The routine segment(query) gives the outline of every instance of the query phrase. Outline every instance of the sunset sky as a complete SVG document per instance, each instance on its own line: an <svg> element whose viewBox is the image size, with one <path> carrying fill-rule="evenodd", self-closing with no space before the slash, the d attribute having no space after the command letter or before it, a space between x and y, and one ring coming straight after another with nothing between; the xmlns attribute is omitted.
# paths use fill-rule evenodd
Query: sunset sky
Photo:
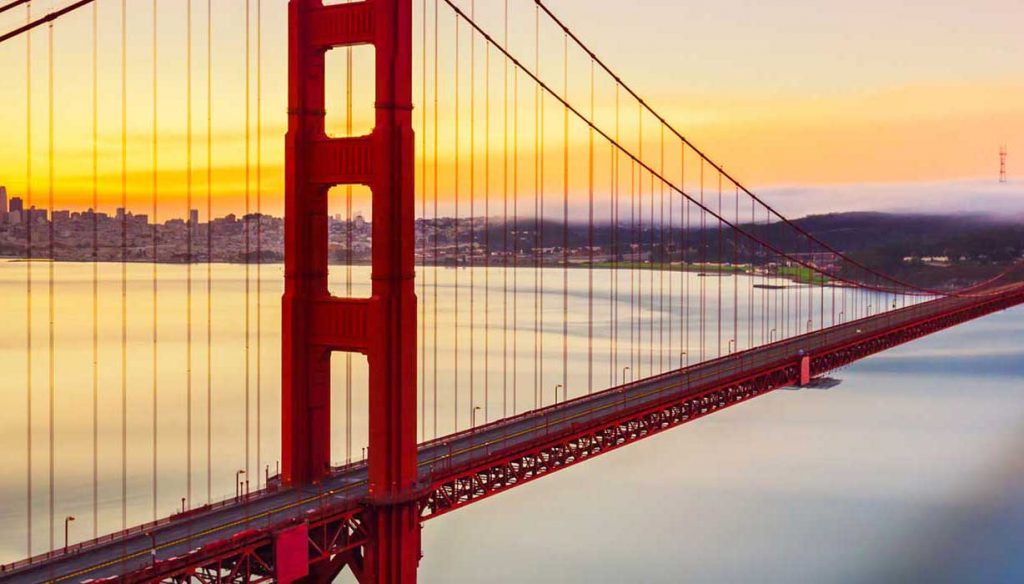
<svg viewBox="0 0 1024 584"><path fill-rule="evenodd" d="M550 0L550 5L584 41L679 130L753 190L789 213L876 208L979 211L1005 204L1024 213L1024 135L1024 9L1019 0L813 2L797 0L639 0L626 3L603 0ZM87 8L55 24L55 189L58 207L87 207L92 198L92 9ZM245 116L244 1L214 0L212 181L216 199L214 213L244 208ZM186 190L186 1L158 0L158 187L163 215L183 215ZM285 99L285 0L251 0L250 205L256 205L256 6L262 9L261 173L264 210L280 212ZM152 189L152 2L128 0L128 204L145 212ZM99 164L101 208L117 206L121 194L120 1L99 0ZM13 196L24 194L26 177L26 52L24 38L0 46L0 128L0 181ZM206 1L193 0L193 207L206 205ZM32 36L33 201L42 207L48 192L47 33L43 27ZM511 48L529 64L533 61L533 3L512 0ZM501 0L476 0L480 25L501 39ZM451 107L439 115L441 167L452 168ZM561 36L542 41L545 64L561 85ZM413 0L417 16L415 100L420 107L421 0ZM1010 185L996 185L999 145L1008 145ZM521 90L522 127L532 129L532 88ZM573 129L573 165L586 159L586 134ZM341 97L343 57L329 60L329 76ZM586 72L574 73L571 91L585 107ZM7 30L25 19L23 10L0 15L0 30ZM441 3L441 38L451 38L452 11ZM560 136L561 110L549 107L553 131ZM450 68L452 47L440 47L441 69ZM33 1L36 14L66 2ZM462 28L462 62L468 62L468 28ZM341 107L329 112L334 128L343 127ZM493 98L492 126L500 121L500 98ZM522 149L528 152L534 138L526 131ZM357 105L357 132L367 120ZM427 1L428 23L432 23L433 0ZM500 71L498 58L492 54L492 73ZM369 67L357 51L357 69ZM491 85L500 96L500 78Z"/></svg>

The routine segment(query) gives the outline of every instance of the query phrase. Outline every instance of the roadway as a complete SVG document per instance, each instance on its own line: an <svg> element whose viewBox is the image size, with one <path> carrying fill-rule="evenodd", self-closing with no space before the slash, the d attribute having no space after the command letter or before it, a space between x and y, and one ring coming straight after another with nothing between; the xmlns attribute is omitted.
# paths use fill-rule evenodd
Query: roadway
<svg viewBox="0 0 1024 584"><path fill-rule="evenodd" d="M436 480L453 470L479 464L499 453L508 454L570 431L575 427L621 417L624 412L645 409L660 403L703 392L740 372L753 371L793 362L801 350L809 354L840 345L923 318L937 316L976 302L974 298L943 298L861 319L711 360L696 365L564 402L419 445L419 473L423 481ZM305 515L328 503L358 507L367 494L367 468L362 462L338 469L317 487L291 488L256 492L249 496L217 504L209 509L114 535L112 539L73 546L66 554L59 551L30 565L5 566L0 581L25 582L56 581L62 582L111 577L145 567L152 559L153 549L160 560L177 557L245 530L271 527Z"/></svg>

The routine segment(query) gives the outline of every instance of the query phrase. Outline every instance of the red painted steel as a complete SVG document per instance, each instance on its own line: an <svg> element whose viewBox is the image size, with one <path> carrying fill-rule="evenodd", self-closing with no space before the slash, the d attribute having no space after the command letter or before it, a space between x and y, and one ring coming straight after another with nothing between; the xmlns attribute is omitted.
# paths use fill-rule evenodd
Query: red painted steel
<svg viewBox="0 0 1024 584"><path fill-rule="evenodd" d="M799 383L800 386L804 386L810 383L811 377L810 356L805 355L800 358Z"/></svg>
<svg viewBox="0 0 1024 584"><path fill-rule="evenodd" d="M274 536L274 573L278 584L288 584L308 575L309 571L308 547L307 543L308 535L308 526L306 522L280 531Z"/></svg>
<svg viewBox="0 0 1024 584"><path fill-rule="evenodd" d="M414 498L409 496L416 480L416 300L414 292L414 138L412 126L412 17L410 0L373 0L324 7L321 0L289 0L289 126L286 141L285 284L283 307L282 470L286 485L308 484L324 476L330 469L330 351L357 351L366 354L369 366L369 539L362 564L364 582L414 582L419 556L419 517ZM372 286L370 299L333 299L327 288L327 189L338 184L364 184L372 192ZM328 139L324 131L325 99L324 60L327 49L371 43L376 51L376 114L374 130L367 136Z"/></svg>

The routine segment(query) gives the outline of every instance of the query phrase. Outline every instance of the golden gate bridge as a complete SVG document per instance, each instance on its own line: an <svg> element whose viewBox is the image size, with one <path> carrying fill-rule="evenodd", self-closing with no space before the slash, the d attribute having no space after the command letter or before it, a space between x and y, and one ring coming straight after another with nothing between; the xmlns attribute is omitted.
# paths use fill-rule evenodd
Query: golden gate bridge
<svg viewBox="0 0 1024 584"><path fill-rule="evenodd" d="M0 37L3 49L25 51L25 205L6 216L8 233L21 247L25 308L25 559L1 566L0 581L329 582L346 568L363 582L413 582L421 555L420 534L424 522L622 446L788 385L799 385L880 351L1024 302L1024 287L1005 273L955 289L929 289L895 278L850 257L783 216L694 146L541 1L510 3L439 0L288 1L286 45L272 47L287 58L287 133L271 143L264 139L262 2L244 1L242 29L244 89L218 95L216 17L212 2L186 1L173 26L160 27L156 0L151 5L149 29L141 32L125 0L49 3L13 0L0 7L5 18L23 9L24 19ZM60 545L54 412L65 386L55 307L61 256L85 248L92 284L92 356L72 383L91 386L91 502L74 512L92 515L92 539L68 541L72 515L63 516L64 545ZM217 460L214 374L225 352L212 342L214 315L235 306L215 299L213 258L232 240L244 269L244 336L244 412L236 441L242 462ZM265 202L264 154L283 150L283 260L279 397L263 405L262 350L265 247L274 233ZM129 447L128 429L139 408L152 418L151 520L130 522ZM91 147L81 214L59 213L57 168L65 162L55 143L65 125ZM244 171L216 190L214 109L219 102L244 112ZM128 60L149 60L149 155L144 172L128 166L135 159ZM114 369L120 470L100 470L100 378ZM120 353L105 364L100 356L100 271L112 267ZM160 328L185 325L185 388L159 382L162 349ZM158 461L161 439L158 418L183 419L185 465ZM157 264L182 264L187 307L175 316L160 311L158 300L171 284ZM59 95L70 86L91 106L91 125L83 132L60 111ZM118 41L113 104L102 102L101 49L111 37ZM262 450L266 407L280 403L279 468ZM114 482L122 529L101 533L99 491ZM214 206L225 188L245 191L242 221L215 219ZM128 375L138 322L152 329L141 343L150 354L151 378ZM91 55L92 75L66 84L54 74L56 60ZM159 142L166 116L179 121L184 111L184 157ZM355 457L353 390L366 396L364 455ZM184 63L185 96L166 98L161 68ZM360 66L366 81L367 134L356 133ZM187 479L183 489L168 496L160 481L169 464ZM183 188L160 182L161 169L185 162ZM184 37L185 50L162 55L159 31ZM42 378L48 422L39 425L32 400ZM34 503L40 465L46 464L45 512ZM211 484L232 478L235 495L216 501ZM368 237L361 239L355 205L369 205ZM182 396L184 409L163 411L158 393ZM100 35L100 10L113 14L116 35ZM39 37L45 37L45 83L33 77L40 59ZM133 52L130 34L152 40L149 54ZM100 129L106 116L121 142L111 147ZM337 463L334 437L343 428L344 462ZM181 509L165 515L159 507L181 494ZM72 36L65 55L53 48L58 34ZM331 70L339 49L344 60L341 80ZM135 189L139 172L150 173L152 183ZM40 108L45 114L43 145L37 138ZM100 216L103 205L119 207L113 217ZM45 107L32 97L44 84Z"/></svg>

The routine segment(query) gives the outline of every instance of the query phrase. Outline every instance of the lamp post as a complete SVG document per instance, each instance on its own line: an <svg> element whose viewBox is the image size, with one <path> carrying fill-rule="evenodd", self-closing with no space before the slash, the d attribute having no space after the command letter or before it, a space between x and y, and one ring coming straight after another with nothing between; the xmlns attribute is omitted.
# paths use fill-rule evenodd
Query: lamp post
<svg viewBox="0 0 1024 584"><path fill-rule="evenodd" d="M839 323L841 324L844 322L845 312L846 311L840 311L839 314Z"/></svg>
<svg viewBox="0 0 1024 584"><path fill-rule="evenodd" d="M679 355L680 361L680 366L684 366L684 357L686 357L685 362L686 360L686 364L688 364L688 355L687 351L683 350L685 351L680 351Z"/></svg>
<svg viewBox="0 0 1024 584"><path fill-rule="evenodd" d="M807 332L811 332L813 328L813 319L808 319L807 322Z"/></svg>
<svg viewBox="0 0 1024 584"><path fill-rule="evenodd" d="M774 338L776 333L776 328L772 328L769 333L769 343L774 342Z"/></svg>
<svg viewBox="0 0 1024 584"><path fill-rule="evenodd" d="M735 348L735 343L736 343L735 339L729 339L728 348L728 353L730 354L734 352Z"/></svg>
<svg viewBox="0 0 1024 584"><path fill-rule="evenodd" d="M475 428L476 426L476 413L482 408L479 406L474 406L472 410L471 411L471 427Z"/></svg>
<svg viewBox="0 0 1024 584"><path fill-rule="evenodd" d="M630 366L626 366L623 368L622 379L622 383L625 384L626 382L626 372L630 370L631 368Z"/></svg>
<svg viewBox="0 0 1024 584"><path fill-rule="evenodd" d="M557 403L558 399L558 392L560 388L564 388L562 384L556 384L554 387L553 403Z"/></svg>
<svg viewBox="0 0 1024 584"><path fill-rule="evenodd" d="M182 497L181 500L181 513L185 514L186 510L186 497Z"/></svg>
<svg viewBox="0 0 1024 584"><path fill-rule="evenodd" d="M246 474L245 470L240 469L236 471L236 499L240 498L241 494L241 475Z"/></svg>
<svg viewBox="0 0 1024 584"><path fill-rule="evenodd" d="M64 543L64 550L66 554L68 546L69 540L69 526L70 522L74 521L75 517L70 515L65 517L64 526L64 536L65 534Z"/></svg>

